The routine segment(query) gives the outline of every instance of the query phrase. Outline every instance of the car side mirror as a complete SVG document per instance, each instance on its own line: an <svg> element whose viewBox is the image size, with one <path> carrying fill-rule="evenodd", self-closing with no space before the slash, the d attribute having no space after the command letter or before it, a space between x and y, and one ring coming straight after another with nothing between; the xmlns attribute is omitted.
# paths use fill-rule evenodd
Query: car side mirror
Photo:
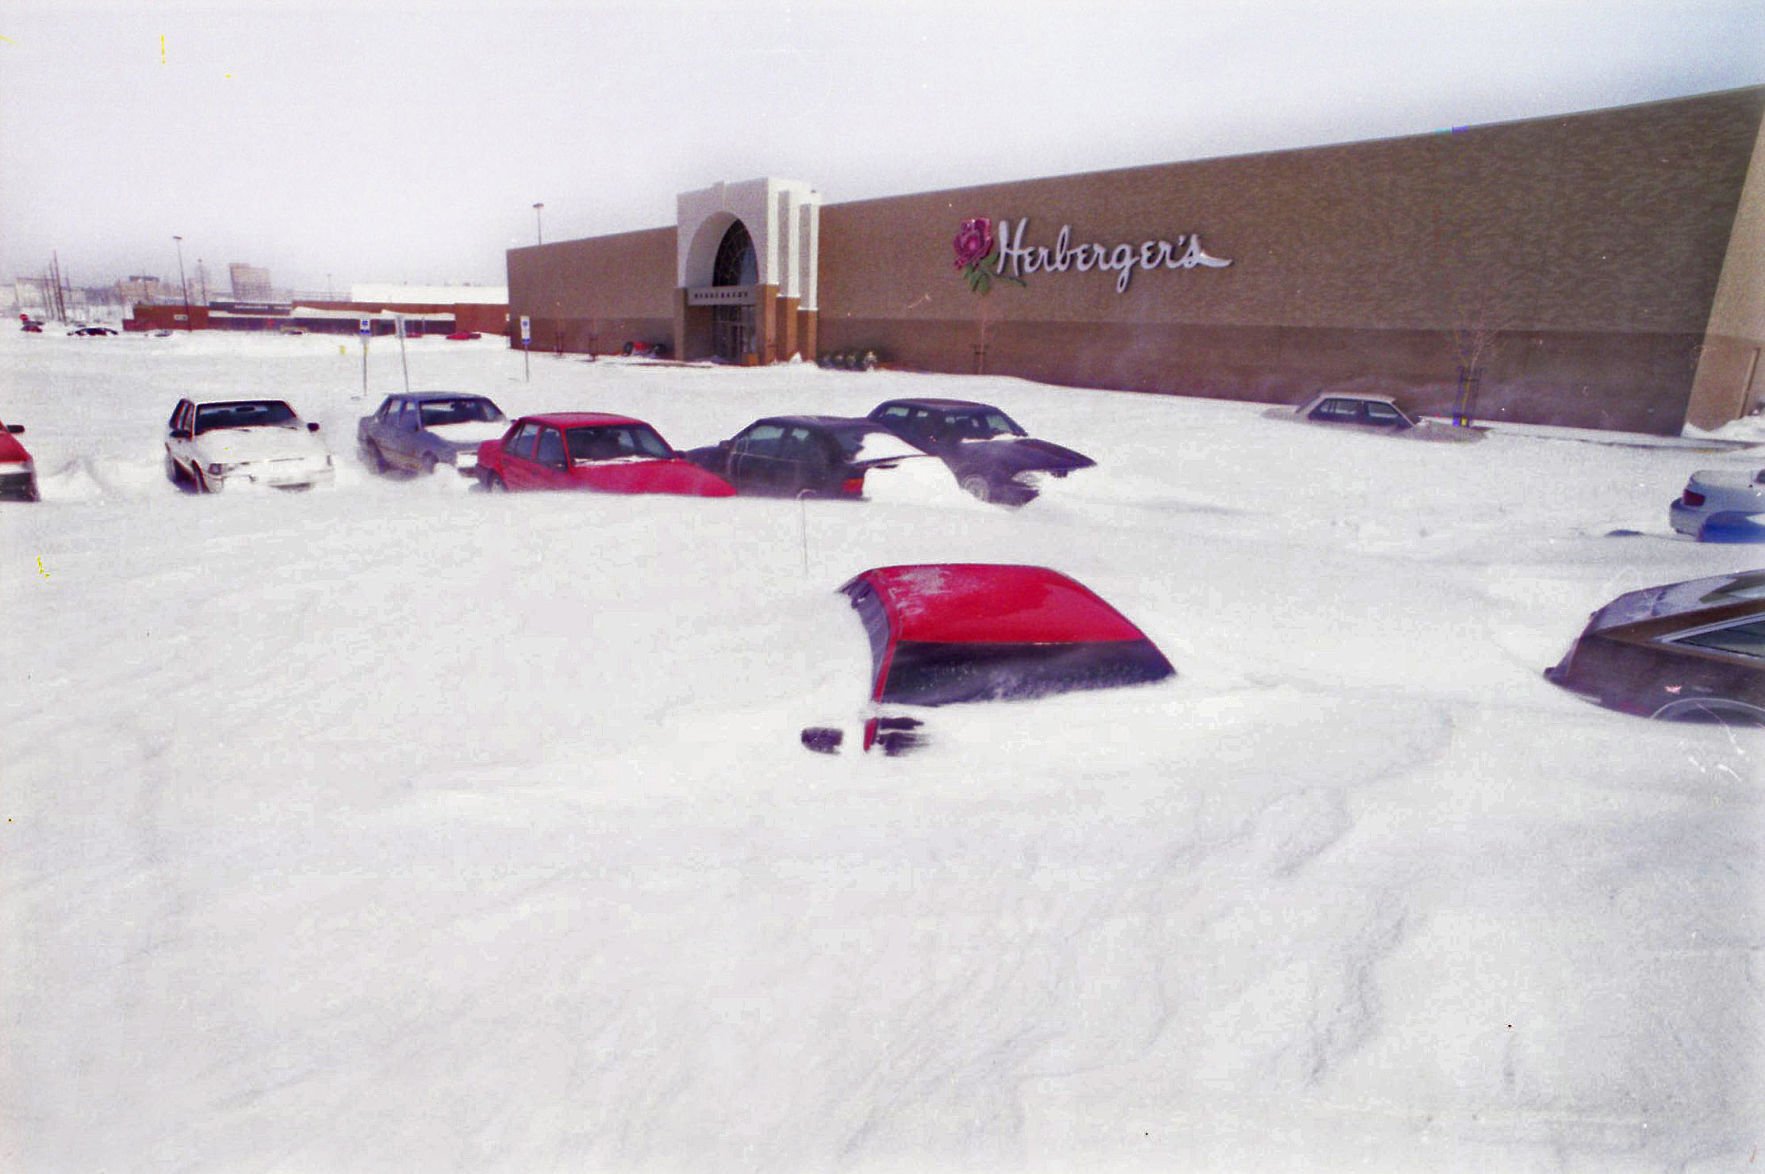
<svg viewBox="0 0 1765 1174"><path fill-rule="evenodd" d="M189 440L193 439L193 433L188 429L173 429L170 434L173 439L180 440Z"/></svg>
<svg viewBox="0 0 1765 1174"><path fill-rule="evenodd" d="M320 429L320 425L316 422L308 422L306 426L309 432L318 432Z"/></svg>
<svg viewBox="0 0 1765 1174"><path fill-rule="evenodd" d="M25 426L17 424L10 424L6 426L6 431L11 434L23 434L25 431Z"/></svg>

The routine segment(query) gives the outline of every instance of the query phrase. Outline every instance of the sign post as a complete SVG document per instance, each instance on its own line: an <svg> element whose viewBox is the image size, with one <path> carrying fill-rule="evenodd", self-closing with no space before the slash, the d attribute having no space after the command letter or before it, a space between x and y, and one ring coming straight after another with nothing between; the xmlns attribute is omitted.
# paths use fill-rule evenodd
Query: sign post
<svg viewBox="0 0 1765 1174"><path fill-rule="evenodd" d="M395 328L399 342L403 377L404 390L407 395L410 391L408 369L408 360L406 356L406 323L403 315L395 317Z"/></svg>
<svg viewBox="0 0 1765 1174"><path fill-rule="evenodd" d="M520 318L520 327L524 356L524 379L530 382L530 347L532 334L531 329L531 317L523 314Z"/></svg>
<svg viewBox="0 0 1765 1174"><path fill-rule="evenodd" d="M362 355L362 390L365 397L368 387L368 347L371 334L371 320L362 317L359 321L359 333L361 341Z"/></svg>

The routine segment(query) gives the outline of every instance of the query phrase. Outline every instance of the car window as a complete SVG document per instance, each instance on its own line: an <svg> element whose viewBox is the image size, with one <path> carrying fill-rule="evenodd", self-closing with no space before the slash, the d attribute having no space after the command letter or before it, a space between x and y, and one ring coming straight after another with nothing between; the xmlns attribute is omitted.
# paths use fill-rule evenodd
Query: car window
<svg viewBox="0 0 1765 1174"><path fill-rule="evenodd" d="M907 419L911 414L911 409L905 405L889 405L881 411L880 418L892 421L899 421Z"/></svg>
<svg viewBox="0 0 1765 1174"><path fill-rule="evenodd" d="M1376 402L1367 402L1365 406L1366 414L1370 422L1377 424L1395 424L1403 422L1404 418L1396 409L1389 405Z"/></svg>
<svg viewBox="0 0 1765 1174"><path fill-rule="evenodd" d="M779 425L767 424L759 424L752 427L736 438L733 447L736 452L745 455L775 457L780 456L784 441L785 428Z"/></svg>
<svg viewBox="0 0 1765 1174"><path fill-rule="evenodd" d="M548 427L541 430L538 441L536 459L538 463L552 467L562 467L565 463L564 457L565 449L562 435L557 429Z"/></svg>
<svg viewBox="0 0 1765 1174"><path fill-rule="evenodd" d="M828 451L815 432L805 427L798 426L790 428L783 440L780 453L781 458L806 465L823 466L828 463Z"/></svg>
<svg viewBox="0 0 1765 1174"><path fill-rule="evenodd" d="M228 403L204 404L196 408L194 432L198 434L219 429L268 426L292 427L298 424L297 416L286 403L279 401L243 401Z"/></svg>
<svg viewBox="0 0 1765 1174"><path fill-rule="evenodd" d="M618 459L636 456L664 459L672 456L673 452L654 430L642 425L611 425L571 429L566 435L567 448L572 461L593 461Z"/></svg>
<svg viewBox="0 0 1765 1174"><path fill-rule="evenodd" d="M1001 435L1013 435L1018 431L1001 412L964 412L950 414L944 418L943 436L956 439L984 439Z"/></svg>
<svg viewBox="0 0 1765 1174"><path fill-rule="evenodd" d="M420 410L419 405L414 402L406 401L401 407L398 418L398 427L405 430L415 430L419 427Z"/></svg>
<svg viewBox="0 0 1765 1174"><path fill-rule="evenodd" d="M178 429L180 420L190 402L181 400L175 407L173 412L168 420L168 430L174 430Z"/></svg>
<svg viewBox="0 0 1765 1174"><path fill-rule="evenodd" d="M1334 398L1323 400L1310 414L1312 419L1324 419L1339 422L1348 422L1357 420L1360 416L1360 407L1357 401Z"/></svg>
<svg viewBox="0 0 1765 1174"><path fill-rule="evenodd" d="M540 428L537 423L528 422L521 425L510 440L504 446L506 452L519 458L529 460L533 459L533 450Z"/></svg>
<svg viewBox="0 0 1765 1174"><path fill-rule="evenodd" d="M389 396L380 406L375 414L378 419L385 421L396 414L398 402Z"/></svg>
<svg viewBox="0 0 1765 1174"><path fill-rule="evenodd" d="M488 400L478 397L466 397L461 399L424 402L420 405L421 427L428 428L463 423L494 422L503 418L501 412Z"/></svg>
<svg viewBox="0 0 1765 1174"><path fill-rule="evenodd" d="M1671 643L1686 644L1765 660L1765 617L1756 617L1738 623L1710 630L1670 638Z"/></svg>

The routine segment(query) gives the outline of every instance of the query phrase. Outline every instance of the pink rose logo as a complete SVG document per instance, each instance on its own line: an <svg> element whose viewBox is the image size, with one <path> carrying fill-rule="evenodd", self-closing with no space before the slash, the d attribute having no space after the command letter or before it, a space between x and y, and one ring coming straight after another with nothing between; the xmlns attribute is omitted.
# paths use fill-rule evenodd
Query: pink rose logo
<svg viewBox="0 0 1765 1174"><path fill-rule="evenodd" d="M990 218L981 217L964 220L953 243L955 252L955 268L959 270L984 263L992 254L995 246Z"/></svg>
<svg viewBox="0 0 1765 1174"><path fill-rule="evenodd" d="M953 242L955 256L954 268L961 273L973 292L984 295L988 293L995 278L1022 286L1023 282L1016 278L989 271L988 264L995 259L996 243L990 218L977 217L964 220Z"/></svg>

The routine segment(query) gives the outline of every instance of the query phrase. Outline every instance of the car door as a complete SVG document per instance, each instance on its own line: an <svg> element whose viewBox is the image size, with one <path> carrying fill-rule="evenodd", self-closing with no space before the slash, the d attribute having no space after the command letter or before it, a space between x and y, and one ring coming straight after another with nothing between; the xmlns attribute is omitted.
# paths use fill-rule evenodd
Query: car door
<svg viewBox="0 0 1765 1174"><path fill-rule="evenodd" d="M740 493L778 494L790 492L785 486L788 474L783 462L785 426L772 423L757 423L737 436L732 443L729 463L730 479Z"/></svg>
<svg viewBox="0 0 1765 1174"><path fill-rule="evenodd" d="M780 464L781 492L795 494L806 491L821 494L838 492L838 479L832 439L804 426L792 426L786 432Z"/></svg>
<svg viewBox="0 0 1765 1174"><path fill-rule="evenodd" d="M534 453L541 427L537 422L528 421L520 424L503 443L502 478L510 490L540 488Z"/></svg>
<svg viewBox="0 0 1765 1174"><path fill-rule="evenodd" d="M395 411L389 414L386 455L393 464L407 469L414 468L420 463L417 454L420 417L420 405L409 400L399 402Z"/></svg>
<svg viewBox="0 0 1765 1174"><path fill-rule="evenodd" d="M187 469L191 468L195 459L192 454L194 421L194 404L187 399L181 399L168 420L166 446L168 454L177 464Z"/></svg>
<svg viewBox="0 0 1765 1174"><path fill-rule="evenodd" d="M541 427L537 439L532 466L534 482L537 488L552 489L578 488L572 478L563 435L558 428L547 425Z"/></svg>

